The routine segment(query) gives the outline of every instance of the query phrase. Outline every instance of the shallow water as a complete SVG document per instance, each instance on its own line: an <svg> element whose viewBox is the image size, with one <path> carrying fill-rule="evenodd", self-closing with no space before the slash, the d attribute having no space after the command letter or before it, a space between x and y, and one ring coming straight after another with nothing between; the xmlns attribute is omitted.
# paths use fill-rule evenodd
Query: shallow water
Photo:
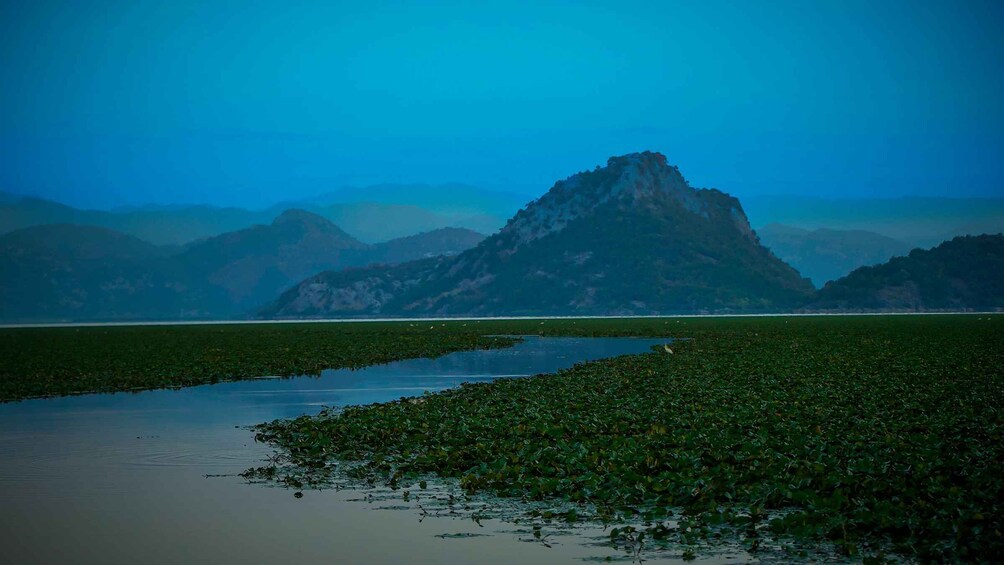
<svg viewBox="0 0 1004 565"><path fill-rule="evenodd" d="M258 563L262 562L331 563L546 563L624 555L615 549L587 545L588 535L603 535L601 530L552 539L552 548L526 539L512 524L444 518L423 518L416 510L380 510L395 504L387 502L359 502L360 492L350 490L311 492L297 500L289 490L248 484L234 474L261 463L272 450L256 443L246 426L274 419L316 413L324 406L342 406L387 401L455 386L460 383L553 372L589 360L643 352L667 340L620 338L529 338L509 349L461 352L434 359L409 360L357 370L326 371L319 377L243 381L183 389L66 397L0 405L0 542L6 563ZM444 539L441 534L479 533L479 537Z"/></svg>

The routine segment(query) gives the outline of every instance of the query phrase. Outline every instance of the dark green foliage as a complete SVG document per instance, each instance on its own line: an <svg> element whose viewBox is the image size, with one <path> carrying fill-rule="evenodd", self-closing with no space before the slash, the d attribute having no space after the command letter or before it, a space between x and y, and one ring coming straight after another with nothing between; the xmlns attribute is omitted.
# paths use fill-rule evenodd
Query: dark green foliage
<svg viewBox="0 0 1004 565"><path fill-rule="evenodd" d="M193 385L260 376L317 374L327 368L357 367L413 357L434 357L458 350L508 346L513 342L507 338L482 337L472 331L446 333L443 326L368 323L364 324L282 324L0 329L0 402L26 398L100 391L121 391Z"/></svg>
<svg viewBox="0 0 1004 565"><path fill-rule="evenodd" d="M676 354L655 353L588 363L555 375L476 384L422 397L422 402L399 401L261 425L258 438L280 446L307 474L337 460L366 461L368 471L392 479L431 473L459 479L464 488L508 497L579 502L596 507L600 516L649 519L648 536L690 544L722 534L738 536L754 551L767 531L783 540L826 541L852 557L892 551L923 561L991 561L1004 549L1004 475L1000 470L1004 455L1004 319L969 316L920 317L803 318L547 322L547 334L637 333L688 336L695 340L674 346ZM494 330L519 331L521 322L489 325ZM627 529L613 533L616 539L644 534ZM662 524L672 512L678 512L676 527Z"/></svg>
<svg viewBox="0 0 1004 565"><path fill-rule="evenodd" d="M277 443L308 471L336 460L366 461L365 472L395 476L429 473L458 478L466 488L510 497L585 503L581 512L561 514L568 520L641 516L652 525L643 530L618 530L615 542L645 539L693 544L724 534L738 536L752 549L766 533L810 543L827 541L856 558L892 550L920 561L991 561L1001 552L1004 442L1004 320L998 316L925 316L917 317L677 319L447 322L434 324L380 323L18 329L0 331L0 400L77 392L187 385L272 374L299 374L510 343L484 334L607 335L670 335L696 338L673 346L676 354L654 353L581 365L557 375L473 385L423 398L421 403L396 402L264 425L260 437ZM305 483L294 478L287 483L299 490Z"/></svg>
<svg viewBox="0 0 1004 565"><path fill-rule="evenodd" d="M894 258L885 264L857 269L846 277L826 285L819 293L811 305L811 309L904 310L955 310L962 309L991 310L1004 308L1004 234L958 237L929 250L914 249L907 256Z"/></svg>

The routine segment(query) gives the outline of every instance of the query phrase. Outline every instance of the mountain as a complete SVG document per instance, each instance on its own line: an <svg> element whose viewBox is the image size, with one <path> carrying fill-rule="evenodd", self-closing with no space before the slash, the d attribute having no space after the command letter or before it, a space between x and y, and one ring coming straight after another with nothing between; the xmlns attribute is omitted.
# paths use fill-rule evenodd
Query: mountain
<svg viewBox="0 0 1004 565"><path fill-rule="evenodd" d="M223 293L203 284L174 261L165 250L134 237L100 227L58 224L31 227L0 236L0 319L7 321L65 321L85 319L196 319L211 316L225 299Z"/></svg>
<svg viewBox="0 0 1004 565"><path fill-rule="evenodd" d="M306 208L332 221L365 242L372 243L385 242L392 239L409 236L413 234L451 227L462 228L481 233L494 233L505 224L505 219L479 213L441 212L433 211L413 205L406 205L364 202L335 204L321 206L310 206Z"/></svg>
<svg viewBox="0 0 1004 565"><path fill-rule="evenodd" d="M12 204L17 202L26 197L16 194L3 191L0 191L0 206L5 205Z"/></svg>
<svg viewBox="0 0 1004 565"><path fill-rule="evenodd" d="M914 249L907 256L894 258L884 264L859 268L842 279L826 284L809 307L815 310L922 311L937 310L998 310L1004 307L1004 236L999 235L960 236L929 250Z"/></svg>
<svg viewBox="0 0 1004 565"><path fill-rule="evenodd" d="M301 210L286 210L268 225L259 225L206 239L190 245L177 257L187 271L227 291L230 302L237 312L265 303L294 282L317 272L367 263L363 253L368 247L343 231L338 226L315 214Z"/></svg>
<svg viewBox="0 0 1004 565"><path fill-rule="evenodd" d="M306 210L286 210L269 225L260 225L211 238L189 245L179 257L187 271L202 277L213 285L226 289L235 312L243 312L271 301L283 291L304 278L323 271L359 267L375 263L390 264L441 255L455 254L474 246L485 237L480 234L460 228L443 228L374 245L362 243L325 218Z"/></svg>
<svg viewBox="0 0 1004 565"><path fill-rule="evenodd" d="M201 240L184 247L157 246L107 228L73 225L34 226L0 236L0 287L3 298L0 320L15 321L159 319L239 317L269 301L301 279L324 270L363 266L374 263L388 264L445 254L456 254L478 243L484 236L464 229L444 228L375 245L363 244L323 217L301 210L286 210L268 225L260 225Z"/></svg>
<svg viewBox="0 0 1004 565"><path fill-rule="evenodd" d="M770 249L780 258L795 268L804 276L810 278L817 287L848 274L858 267L885 262L894 256L906 254L912 247L908 244L876 233L860 230L836 230L826 229L806 230L780 224L770 224L756 231L762 244Z"/></svg>
<svg viewBox="0 0 1004 565"><path fill-rule="evenodd" d="M159 245L182 245L197 240L271 221L276 214L268 211L251 211L239 208L229 207L222 208L209 206L185 206L181 207L146 208L123 212L110 212L103 217L101 225L120 231Z"/></svg>
<svg viewBox="0 0 1004 565"><path fill-rule="evenodd" d="M0 234L38 225L67 224L99 226L125 233L158 245L184 245L198 240L271 222L285 210L295 208L307 210L327 219L367 243L385 242L397 238L448 227L464 228L481 233L493 233L503 226L508 215L520 206L515 196L494 193L460 185L382 185L364 189L348 189L306 201L281 203L262 210L247 210L242 208L184 205L150 205L116 208L112 210L81 210L48 200L0 192ZM461 191L470 189L473 193L464 196ZM400 198L401 202L392 202L391 198Z"/></svg>
<svg viewBox="0 0 1004 565"><path fill-rule="evenodd" d="M807 299L812 291L811 283L760 245L737 199L714 189L695 189L658 153L645 152L611 158L605 167L577 174L555 184L547 193L518 212L501 231L456 257L318 275L285 292L280 299L260 312L265 316L466 315L597 314L641 314L687 312L757 312L790 309Z"/></svg>
<svg viewBox="0 0 1004 565"><path fill-rule="evenodd" d="M7 194L0 202L0 232L5 233L37 225L80 223L78 224L98 225L97 219L99 215L86 212L77 209L44 199Z"/></svg>
<svg viewBox="0 0 1004 565"><path fill-rule="evenodd" d="M282 202L263 210L191 205L149 205L100 210L81 210L43 199L0 192L0 234L35 225L69 223L110 228L159 245L183 245L197 240L270 222L287 208L302 208L326 218L364 242L375 243L444 227L461 227L482 233L496 233L528 198L519 194L490 191L458 184L435 185L385 184L362 187L347 187L302 200ZM833 199L798 196L751 196L743 198L743 205L752 225L759 231L773 222L812 231L821 228L846 231L869 231L916 246L929 247L956 235L1004 232L1004 198L931 198Z"/></svg>
<svg viewBox="0 0 1004 565"><path fill-rule="evenodd" d="M440 228L405 237L395 239L373 246L367 255L368 263L393 264L407 262L415 259L454 255L474 247L486 238L483 234L464 228Z"/></svg>
<svg viewBox="0 0 1004 565"><path fill-rule="evenodd" d="M58 224L73 224L104 227L136 237L157 245L180 245L199 239L270 221L277 213L268 211L256 212L235 208L218 208L206 206L158 207L125 208L112 211L82 210L40 198L11 196L0 201L0 234L32 226Z"/></svg>
<svg viewBox="0 0 1004 565"><path fill-rule="evenodd" d="M824 228L836 230L858 230L869 231L907 243L913 247L929 247L960 235L974 235L1004 231L1004 198L924 198L918 197L858 199L833 199L787 195L783 196L752 196L744 198L743 202L752 224L759 227L777 223L809 230Z"/></svg>

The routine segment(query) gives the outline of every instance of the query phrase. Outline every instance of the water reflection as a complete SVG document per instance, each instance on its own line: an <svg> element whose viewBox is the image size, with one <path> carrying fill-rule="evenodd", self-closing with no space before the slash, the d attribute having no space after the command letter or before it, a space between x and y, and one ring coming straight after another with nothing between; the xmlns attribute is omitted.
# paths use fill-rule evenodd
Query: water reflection
<svg viewBox="0 0 1004 565"><path fill-rule="evenodd" d="M268 453L243 426L270 420L318 412L322 406L340 406L381 402L457 386L460 382L549 373L589 360L647 351L666 340L614 338L529 338L509 349L455 353L441 358L410 360L362 369L326 371L317 378L263 379L171 390L77 396L0 405L0 542L10 563L207 562L217 563L279 561L310 562L552 562L557 558L596 555L599 550L570 543L549 549L514 542L512 536L500 535L449 540L435 537L446 529L453 533L486 533L476 525L419 522L408 512L369 512L363 503L337 503L352 496L344 492L318 493L297 501L286 490L249 487L236 477L206 480L206 474L233 474L260 463Z"/></svg>

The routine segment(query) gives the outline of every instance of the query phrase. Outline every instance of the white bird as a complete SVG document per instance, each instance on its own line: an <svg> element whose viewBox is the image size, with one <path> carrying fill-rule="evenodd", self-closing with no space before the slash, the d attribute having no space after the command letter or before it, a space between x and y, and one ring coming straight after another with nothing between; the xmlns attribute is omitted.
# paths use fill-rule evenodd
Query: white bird
<svg viewBox="0 0 1004 565"><path fill-rule="evenodd" d="M664 349L667 353L672 354L673 354L673 350L666 344L664 344Z"/></svg>

